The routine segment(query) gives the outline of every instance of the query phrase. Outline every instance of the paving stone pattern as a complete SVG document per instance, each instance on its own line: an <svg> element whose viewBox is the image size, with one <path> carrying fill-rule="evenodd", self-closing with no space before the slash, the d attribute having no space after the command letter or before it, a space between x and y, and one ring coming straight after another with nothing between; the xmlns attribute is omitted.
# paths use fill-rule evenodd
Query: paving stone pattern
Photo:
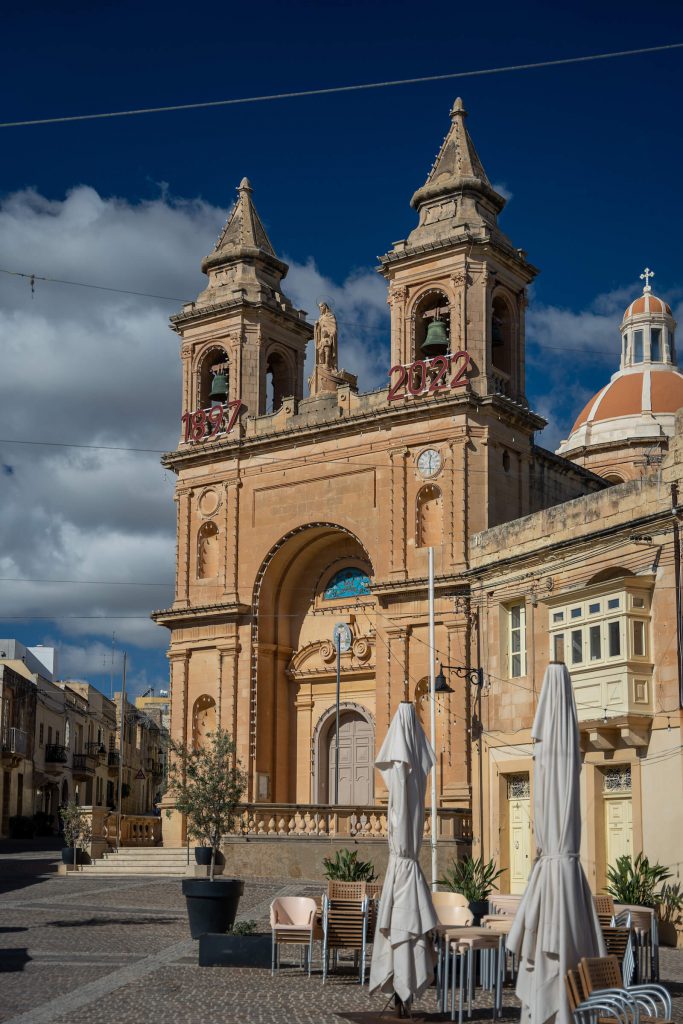
<svg viewBox="0 0 683 1024"><path fill-rule="evenodd" d="M385 997L372 996L357 984L349 962L323 986L319 969L310 980L294 964L272 979L268 970L197 967L197 943L190 939L179 879L114 877L96 879L54 875L54 853L46 851L44 857L26 861L0 852L0 1023L9 1024L133 1024L154 1019L182 1024L338 1024L344 1020L364 1024L394 1018L379 1016L386 1004ZM274 895L318 895L321 883L256 878L246 884L238 918L256 920L260 930L268 931L268 907ZM662 975L674 995L674 1020L683 1024L683 951L662 950ZM435 1011L434 990L429 990L415 1009L424 1020L443 1020ZM518 1004L511 989L505 991L504 1021L519 1020ZM474 1020L490 1019L490 1001L479 994ZM295 953L283 950L283 959Z"/></svg>

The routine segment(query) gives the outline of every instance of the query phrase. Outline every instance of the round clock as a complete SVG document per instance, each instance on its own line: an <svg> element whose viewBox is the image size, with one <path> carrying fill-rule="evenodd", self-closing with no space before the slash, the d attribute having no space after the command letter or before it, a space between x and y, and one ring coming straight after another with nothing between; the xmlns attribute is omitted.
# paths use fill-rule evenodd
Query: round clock
<svg viewBox="0 0 683 1024"><path fill-rule="evenodd" d="M417 460L417 467L420 474L423 478L432 478L438 474L442 465L442 458L440 453L435 449L425 449L419 456Z"/></svg>

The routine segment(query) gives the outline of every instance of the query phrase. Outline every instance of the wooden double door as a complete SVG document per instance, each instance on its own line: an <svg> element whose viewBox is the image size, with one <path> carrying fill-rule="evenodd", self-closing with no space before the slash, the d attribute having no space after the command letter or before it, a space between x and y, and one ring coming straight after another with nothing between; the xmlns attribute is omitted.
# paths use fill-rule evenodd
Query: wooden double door
<svg viewBox="0 0 683 1024"><path fill-rule="evenodd" d="M371 805L374 801L374 728L360 713L353 711L343 711L340 717L339 742L339 795L338 804L343 805ZM328 802L334 804L335 792L336 762L336 724L334 719L328 735Z"/></svg>

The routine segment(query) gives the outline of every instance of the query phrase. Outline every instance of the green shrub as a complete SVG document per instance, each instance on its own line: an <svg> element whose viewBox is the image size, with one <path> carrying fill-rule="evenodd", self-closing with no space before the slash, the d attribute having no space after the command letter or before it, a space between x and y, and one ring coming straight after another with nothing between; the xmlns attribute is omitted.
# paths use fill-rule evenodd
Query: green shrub
<svg viewBox="0 0 683 1024"><path fill-rule="evenodd" d="M244 920L246 921L235 922L230 930L230 934L236 935L238 936L255 934L257 930L257 922L254 920Z"/></svg>
<svg viewBox="0 0 683 1024"><path fill-rule="evenodd" d="M614 865L607 868L607 882L606 891L618 903L629 904L656 909L664 902L666 886L658 890L658 887L672 877L672 873L660 864L650 864L649 860L641 851L633 860L629 854L620 856Z"/></svg>
<svg viewBox="0 0 683 1024"><path fill-rule="evenodd" d="M337 851L334 858L324 858L323 862L325 869L325 878L336 881L360 881L371 882L375 880L377 876L374 871L374 866L372 862L358 861L358 852L345 849Z"/></svg>
<svg viewBox="0 0 683 1024"><path fill-rule="evenodd" d="M497 890L496 880L504 873L504 869L497 870L495 862L491 860L484 862L482 858L473 859L467 855L463 860L453 860L452 867L444 871L444 878L438 880L438 884L443 886L450 891L460 893L470 902L486 900L494 888Z"/></svg>

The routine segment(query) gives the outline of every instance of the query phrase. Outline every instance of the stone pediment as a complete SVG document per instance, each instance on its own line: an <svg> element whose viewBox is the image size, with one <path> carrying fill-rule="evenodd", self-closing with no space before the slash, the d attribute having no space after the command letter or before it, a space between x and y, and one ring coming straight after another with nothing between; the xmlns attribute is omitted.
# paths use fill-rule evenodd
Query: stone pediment
<svg viewBox="0 0 683 1024"><path fill-rule="evenodd" d="M331 639L313 641L301 648L292 656L287 669L288 677L295 679L309 679L317 677L328 677L336 672L336 648ZM354 638L351 649L341 655L341 670L344 676L374 674L375 666L375 636L359 636Z"/></svg>

